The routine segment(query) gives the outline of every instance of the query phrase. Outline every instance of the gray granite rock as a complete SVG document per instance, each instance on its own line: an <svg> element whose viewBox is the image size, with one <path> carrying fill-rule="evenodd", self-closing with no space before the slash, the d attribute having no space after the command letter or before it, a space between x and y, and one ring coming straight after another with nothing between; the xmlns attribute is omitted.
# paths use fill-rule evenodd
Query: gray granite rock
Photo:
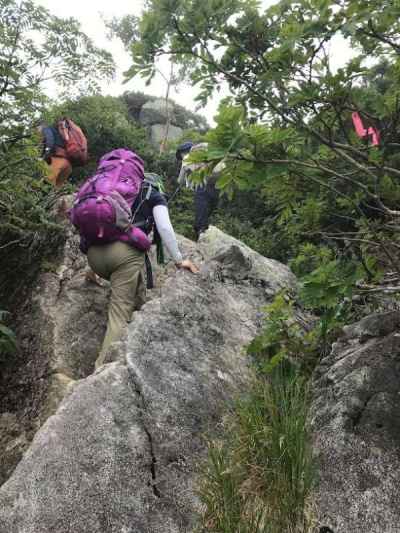
<svg viewBox="0 0 400 533"><path fill-rule="evenodd" d="M232 396L245 385L249 376L248 361L243 349L259 330L262 323L261 309L282 286L295 286L295 278L284 265L267 260L218 230L211 228L198 245L185 241L183 245L187 255L194 257L201 266L200 274L194 276L187 272L169 269L161 288L134 316L124 338L112 346L107 363L92 375L68 385L67 394L57 410L38 431L30 447L10 478L0 489L0 533L68 533L72 532L179 533L194 531L199 502L195 492L198 464L205 455L204 433L218 425ZM75 313L68 311L69 320L83 316L78 310L87 306L79 294L78 282L72 280L62 297L67 307L75 301ZM83 343L102 342L96 326L92 330L87 323ZM60 361L78 361L71 352L66 337L65 356L60 346ZM76 370L75 362L65 368Z"/></svg>
<svg viewBox="0 0 400 533"><path fill-rule="evenodd" d="M391 312L370 316L346 328L343 336L333 347L331 354L323 359L317 371L313 385L314 395L311 418L315 454L319 472L319 483L314 495L317 517L320 527L328 527L335 533L396 533L400 531L400 351L400 312Z"/></svg>
<svg viewBox="0 0 400 533"><path fill-rule="evenodd" d="M86 281L85 275L88 270L86 258L79 250L79 239L64 216L59 216L60 221L65 224L66 239L58 255L45 263L42 271L20 309L16 318L16 329L19 346L19 358L18 375L13 375L10 396L15 395L4 407L0 397L0 413L11 409L15 418L11 431L3 431L0 440L0 484L4 482L15 467L36 431L56 409L74 381L92 374L105 331L107 319L108 295L109 289ZM67 198L67 202L71 202L73 198Z"/></svg>
<svg viewBox="0 0 400 533"><path fill-rule="evenodd" d="M181 138L183 131L181 128L173 125L169 125L167 133L167 128L165 124L153 124L150 129L150 140L153 145L158 148L160 147L161 143L165 141L169 142L174 141Z"/></svg>
<svg viewBox="0 0 400 533"><path fill-rule="evenodd" d="M155 124L165 124L169 115L171 124L174 124L174 105L170 102L167 103L164 98L158 98L153 100L150 100L143 105L140 112L139 119L140 123L145 126L151 126Z"/></svg>

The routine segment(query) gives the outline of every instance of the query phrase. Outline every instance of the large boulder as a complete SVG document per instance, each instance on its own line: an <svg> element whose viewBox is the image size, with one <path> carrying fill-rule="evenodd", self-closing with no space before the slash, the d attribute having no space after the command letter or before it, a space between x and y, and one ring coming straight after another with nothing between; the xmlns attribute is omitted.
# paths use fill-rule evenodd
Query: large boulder
<svg viewBox="0 0 400 533"><path fill-rule="evenodd" d="M142 107L140 112L139 119L140 123L145 126L151 126L155 124L166 124L168 117L171 124L175 124L174 117L174 106L172 102L168 101L168 102L163 98L158 98L156 99L147 101Z"/></svg>
<svg viewBox="0 0 400 533"><path fill-rule="evenodd" d="M153 145L158 148L164 141L169 142L174 141L181 138L184 131L179 127L173 125L169 125L167 130L166 124L153 124L150 129L150 140Z"/></svg>
<svg viewBox="0 0 400 533"><path fill-rule="evenodd" d="M214 226L210 226L209 230L200 234L199 243L204 259L209 260L215 257L224 263L224 271L229 271L229 276L238 281L252 283L261 286L266 295L273 297L279 290L293 288L296 286L295 279L291 271L286 267L282 268L282 264L276 260L267 258L259 254L240 241L224 233Z"/></svg>
<svg viewBox="0 0 400 533"><path fill-rule="evenodd" d="M400 374L400 312L391 312L370 316L351 326L346 327L344 335L333 347L331 354L322 360L315 377L311 424L313 432L314 447L319 473L319 483L314 495L317 516L321 531L337 533L394 533L400 531L400 416L400 396L399 392Z"/></svg>
<svg viewBox="0 0 400 533"><path fill-rule="evenodd" d="M201 266L200 274L195 275L167 266L162 286L133 318L124 339L113 345L106 364L93 374L70 385L66 396L57 410L37 433L32 444L10 478L0 489L0 533L68 533L72 532L177 533L194 531L199 502L196 493L196 476L199 463L205 456L204 434L218 427L228 401L245 386L250 373L244 348L259 330L262 324L261 308L270 301L274 293L284 287L294 287L297 281L286 266L263 258L236 240L211 227L197 245L184 240L183 247ZM92 334L101 342L100 329L87 326L82 342L87 343ZM80 306L87 305L78 298L72 281L70 297Z"/></svg>

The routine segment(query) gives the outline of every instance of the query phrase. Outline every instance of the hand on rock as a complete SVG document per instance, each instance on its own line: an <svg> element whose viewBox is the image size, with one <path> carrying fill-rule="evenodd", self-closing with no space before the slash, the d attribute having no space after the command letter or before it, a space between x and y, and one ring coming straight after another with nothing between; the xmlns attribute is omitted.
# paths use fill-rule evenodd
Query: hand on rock
<svg viewBox="0 0 400 533"><path fill-rule="evenodd" d="M102 287L104 286L102 280L94 271L90 269L85 273L85 277L86 281L93 283L94 283L99 286Z"/></svg>
<svg viewBox="0 0 400 533"><path fill-rule="evenodd" d="M182 268L190 271L191 273L196 274L199 272L199 268L191 261L188 259L186 259L179 263L176 263L177 268Z"/></svg>

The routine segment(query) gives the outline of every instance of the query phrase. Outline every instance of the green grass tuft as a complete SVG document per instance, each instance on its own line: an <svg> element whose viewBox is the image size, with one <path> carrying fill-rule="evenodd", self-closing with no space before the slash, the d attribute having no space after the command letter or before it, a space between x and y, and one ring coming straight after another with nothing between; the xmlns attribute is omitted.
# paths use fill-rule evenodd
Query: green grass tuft
<svg viewBox="0 0 400 533"><path fill-rule="evenodd" d="M233 416L225 428L223 440L209 442L209 456L200 485L200 496L205 509L202 519L202 531L211 531L217 533L303 533L309 530L307 514L307 501L313 480L313 470L310 441L306 421L308 405L308 388L306 379L299 371L284 364L278 364L267 377L256 377L251 391L247 397L238 402Z"/></svg>

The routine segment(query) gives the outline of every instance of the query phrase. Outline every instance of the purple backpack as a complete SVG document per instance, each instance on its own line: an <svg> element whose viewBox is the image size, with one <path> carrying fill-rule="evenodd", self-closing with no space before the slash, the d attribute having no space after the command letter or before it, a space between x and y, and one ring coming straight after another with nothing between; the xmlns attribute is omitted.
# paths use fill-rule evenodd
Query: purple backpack
<svg viewBox="0 0 400 533"><path fill-rule="evenodd" d="M138 155L131 151L124 149L117 149L108 153L101 158L95 175L87 179L78 192L73 206L70 213L70 219L88 245L122 241L132 245L141 250L146 251L150 248L151 242L145 233L140 229L132 225L132 216L131 207L140 192L144 177L144 163Z"/></svg>

